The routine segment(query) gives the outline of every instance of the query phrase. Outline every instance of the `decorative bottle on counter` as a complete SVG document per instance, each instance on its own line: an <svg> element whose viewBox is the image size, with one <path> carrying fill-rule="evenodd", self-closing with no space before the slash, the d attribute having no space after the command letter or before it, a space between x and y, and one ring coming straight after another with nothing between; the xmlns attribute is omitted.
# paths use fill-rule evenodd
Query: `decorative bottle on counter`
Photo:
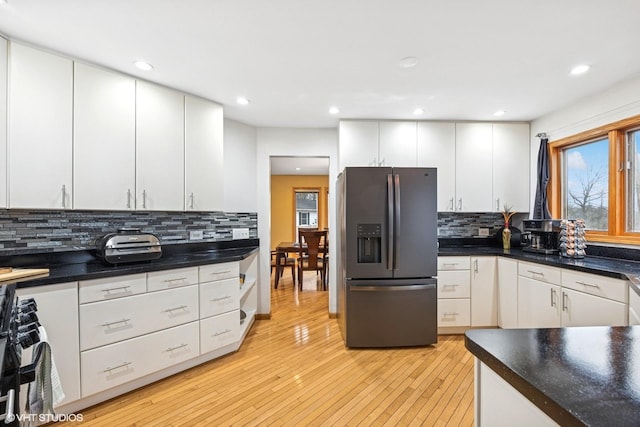
<svg viewBox="0 0 640 427"><path fill-rule="evenodd" d="M503 228L502 235L503 249L510 249L511 234L511 230L509 228L509 224L505 222L504 230Z"/></svg>

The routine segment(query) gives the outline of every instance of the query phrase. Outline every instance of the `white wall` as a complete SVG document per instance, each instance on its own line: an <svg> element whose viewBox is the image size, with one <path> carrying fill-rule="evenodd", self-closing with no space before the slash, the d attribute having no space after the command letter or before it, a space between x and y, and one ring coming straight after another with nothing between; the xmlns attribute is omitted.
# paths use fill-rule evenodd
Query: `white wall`
<svg viewBox="0 0 640 427"><path fill-rule="evenodd" d="M224 119L224 212L256 212L258 208L256 183L257 133L256 128L230 119Z"/></svg>
<svg viewBox="0 0 640 427"><path fill-rule="evenodd" d="M535 195L537 175L537 160L540 141L535 135L542 132L547 133L550 141L569 136L632 116L640 114L640 75L635 78L623 81L595 95L583 99L578 102L532 121L530 126L531 132L531 206L533 206L533 199Z"/></svg>
<svg viewBox="0 0 640 427"><path fill-rule="evenodd" d="M330 157L328 212L329 240L329 247L336 247L335 234L336 215L335 202L335 183L338 172L338 140L337 129L301 129L279 128L257 128L257 163L258 233L260 241L260 284L258 295L258 313L266 314L270 312L270 250L271 246L270 237L270 156L317 156ZM335 257L330 257L329 272L329 310L332 314L337 312L337 301Z"/></svg>

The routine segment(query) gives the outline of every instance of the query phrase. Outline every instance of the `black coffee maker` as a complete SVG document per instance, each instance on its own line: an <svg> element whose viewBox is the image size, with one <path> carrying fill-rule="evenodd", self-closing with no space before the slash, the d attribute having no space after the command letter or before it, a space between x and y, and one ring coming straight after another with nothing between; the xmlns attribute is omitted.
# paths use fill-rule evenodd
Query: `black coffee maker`
<svg viewBox="0 0 640 427"><path fill-rule="evenodd" d="M554 219L533 219L531 220L523 220L523 231L521 235L521 245L523 251L533 252L543 254L558 254L559 236L561 230L560 225L560 220Z"/></svg>

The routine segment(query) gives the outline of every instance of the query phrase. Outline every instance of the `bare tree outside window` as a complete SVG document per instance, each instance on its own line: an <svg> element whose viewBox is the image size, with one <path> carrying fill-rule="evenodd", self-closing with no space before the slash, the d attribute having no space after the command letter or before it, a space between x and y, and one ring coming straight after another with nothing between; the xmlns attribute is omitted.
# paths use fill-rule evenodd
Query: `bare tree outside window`
<svg viewBox="0 0 640 427"><path fill-rule="evenodd" d="M608 202L608 138L565 149L564 154L565 189L564 206L565 215L569 219L581 218L585 220L587 229L596 230L607 230L609 209Z"/></svg>

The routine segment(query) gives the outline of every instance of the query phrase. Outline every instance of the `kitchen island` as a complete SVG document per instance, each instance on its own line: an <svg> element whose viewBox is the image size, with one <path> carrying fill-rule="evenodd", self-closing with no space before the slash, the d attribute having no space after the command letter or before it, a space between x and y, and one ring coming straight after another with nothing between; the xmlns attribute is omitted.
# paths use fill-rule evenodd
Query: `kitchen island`
<svg viewBox="0 0 640 427"><path fill-rule="evenodd" d="M630 327L587 327L536 329L489 329L468 330L465 335L465 347L476 357L475 376L475 396L476 426L539 426L543 425L640 426L640 327Z"/></svg>

